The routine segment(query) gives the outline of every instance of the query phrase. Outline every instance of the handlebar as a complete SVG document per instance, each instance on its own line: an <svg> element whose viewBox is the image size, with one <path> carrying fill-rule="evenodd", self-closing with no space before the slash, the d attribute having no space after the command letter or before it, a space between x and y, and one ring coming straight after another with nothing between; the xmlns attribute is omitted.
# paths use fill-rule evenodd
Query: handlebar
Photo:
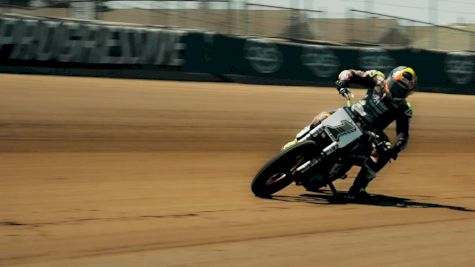
<svg viewBox="0 0 475 267"><path fill-rule="evenodd" d="M344 87L339 89L338 88L339 93L344 97L345 97L347 101L346 103L349 108L352 104L352 99L354 98L354 94L351 92L350 88Z"/></svg>

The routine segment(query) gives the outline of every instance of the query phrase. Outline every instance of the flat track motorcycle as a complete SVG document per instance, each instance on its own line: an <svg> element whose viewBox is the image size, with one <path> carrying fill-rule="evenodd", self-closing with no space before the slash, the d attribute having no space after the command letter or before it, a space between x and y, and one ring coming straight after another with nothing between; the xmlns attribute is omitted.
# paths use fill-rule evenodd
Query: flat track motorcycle
<svg viewBox="0 0 475 267"><path fill-rule="evenodd" d="M353 105L351 101L353 97L349 89L343 95L347 101L346 106L338 109L317 125L308 125L297 134L296 139L284 146L279 154L262 167L252 181L251 186L252 191L257 197L270 198L275 193L285 188L293 182L297 185L302 185L307 191L317 191L328 185L333 193L338 193L333 184L336 179L346 178L346 172L350 170L352 166L361 166L370 156L372 149L377 149L379 153L384 153L388 148L387 142L381 137L383 133L375 134L360 116L361 110L358 104Z"/></svg>

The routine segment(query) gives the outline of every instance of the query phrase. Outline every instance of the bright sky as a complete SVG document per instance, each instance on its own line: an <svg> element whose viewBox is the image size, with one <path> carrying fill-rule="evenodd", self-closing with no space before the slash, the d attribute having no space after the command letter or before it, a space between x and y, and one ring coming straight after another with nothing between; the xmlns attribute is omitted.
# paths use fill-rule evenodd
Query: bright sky
<svg viewBox="0 0 475 267"><path fill-rule="evenodd" d="M326 17L331 18L341 18L347 15L346 10L351 9L365 10L380 13L412 19L430 22L443 25L453 23L471 23L475 24L475 1L471 0L368 0L231 0L233 3L233 8L240 8L245 1L260 4L289 7L322 10L326 11ZM161 8L167 8L188 7L192 7L193 4L181 2L181 3L169 1L169 2L160 1L156 2L150 1L127 1L117 2L111 1L111 7L119 8L132 7L149 8L153 6ZM221 4L222 7L226 7L226 4Z"/></svg>

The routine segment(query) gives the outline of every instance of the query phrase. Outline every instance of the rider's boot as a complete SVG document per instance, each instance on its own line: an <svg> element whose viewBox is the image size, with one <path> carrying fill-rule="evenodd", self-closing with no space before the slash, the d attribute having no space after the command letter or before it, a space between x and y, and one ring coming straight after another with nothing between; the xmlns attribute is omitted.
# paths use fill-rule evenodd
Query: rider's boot
<svg viewBox="0 0 475 267"><path fill-rule="evenodd" d="M363 166L355 179L353 184L348 192L349 195L351 196L359 199L370 198L370 195L366 192L366 188L369 183L370 182L375 178L376 174L376 172L375 172L368 167L367 166Z"/></svg>

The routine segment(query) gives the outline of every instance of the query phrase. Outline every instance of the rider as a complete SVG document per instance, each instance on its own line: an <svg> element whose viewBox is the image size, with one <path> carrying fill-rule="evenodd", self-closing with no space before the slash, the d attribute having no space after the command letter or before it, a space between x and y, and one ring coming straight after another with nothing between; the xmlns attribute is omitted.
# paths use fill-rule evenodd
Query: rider
<svg viewBox="0 0 475 267"><path fill-rule="evenodd" d="M382 131L391 123L396 120L396 128L397 138L393 144L388 142L388 148L385 153L378 154L375 148L371 153L371 156L362 167L348 193L355 197L365 197L370 196L366 192L366 187L375 177L377 172L381 170L391 158L396 159L399 152L405 148L407 144L409 136L409 123L412 116L412 109L410 104L406 100L407 96L412 93L417 82L417 77L415 72L412 68L404 66L399 66L391 71L386 78L382 72L374 70L367 71L355 70L351 69L342 71L339 75L336 85L341 95L350 94L348 87L351 83L358 84L368 88L367 94L363 98L352 107L355 112L359 113L361 117L373 127L373 130L378 131L383 137L387 138ZM328 113L322 115L313 122L316 123L326 117Z"/></svg>

